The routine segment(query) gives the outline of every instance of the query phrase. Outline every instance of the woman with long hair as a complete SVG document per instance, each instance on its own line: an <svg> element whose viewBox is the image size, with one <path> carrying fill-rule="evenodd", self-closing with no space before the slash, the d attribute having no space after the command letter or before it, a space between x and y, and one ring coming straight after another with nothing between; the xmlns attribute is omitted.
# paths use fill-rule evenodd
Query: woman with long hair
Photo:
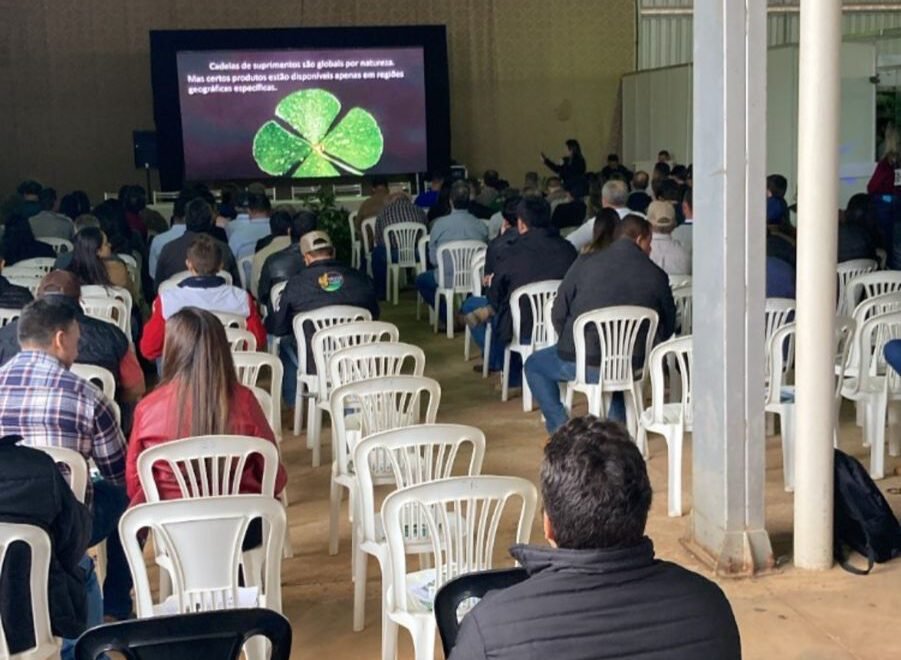
<svg viewBox="0 0 901 660"><path fill-rule="evenodd" d="M94 227L85 227L78 231L74 238L72 256L67 269L79 277L83 285L113 286L126 288L132 296L133 301L138 300L135 284L132 280L125 263L113 256L110 244L105 233L101 229Z"/></svg>
<svg viewBox="0 0 901 660"><path fill-rule="evenodd" d="M586 196L588 189L586 175L587 166L578 141L574 139L568 139L565 144L568 154L558 163L551 160L542 152L540 153L541 161L561 178L564 188L575 198L580 198Z"/></svg>
<svg viewBox="0 0 901 660"><path fill-rule="evenodd" d="M592 242L583 250L583 254L592 254L601 251L610 245L613 241L614 232L619 221L619 215L615 209L611 208L603 208L597 214L594 221Z"/></svg>
<svg viewBox="0 0 901 660"><path fill-rule="evenodd" d="M146 500L137 473L137 457L146 449L160 444L194 436L226 434L253 436L275 443L275 436L253 392L248 388L238 383L229 343L222 324L212 313L192 307L185 307L167 320L162 366L162 378L158 387L141 401L136 408L127 453L126 478L128 492L132 506ZM260 494L264 465L259 455L254 455L247 461L240 483L240 493ZM159 467L154 472L161 499L179 499L181 489L167 468ZM279 493L285 486L287 478L285 467L278 465L275 492Z"/></svg>

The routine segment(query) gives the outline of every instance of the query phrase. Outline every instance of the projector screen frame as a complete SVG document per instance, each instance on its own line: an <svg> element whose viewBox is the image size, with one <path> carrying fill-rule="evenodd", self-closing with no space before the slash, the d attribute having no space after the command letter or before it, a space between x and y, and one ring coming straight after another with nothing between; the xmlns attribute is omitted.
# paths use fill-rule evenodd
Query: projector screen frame
<svg viewBox="0 0 901 660"><path fill-rule="evenodd" d="M177 58L178 51L192 51L367 48L422 47L425 73L425 97L427 170L446 170L450 163L450 106L446 30L444 25L423 25L419 26L298 28L209 29L195 30L150 30L151 77L154 119L157 128L160 184L163 190L179 190L185 182L185 171ZM262 173L253 179L268 182L330 181L335 182L340 179L300 179L268 176ZM399 172L389 176L412 175L416 172Z"/></svg>

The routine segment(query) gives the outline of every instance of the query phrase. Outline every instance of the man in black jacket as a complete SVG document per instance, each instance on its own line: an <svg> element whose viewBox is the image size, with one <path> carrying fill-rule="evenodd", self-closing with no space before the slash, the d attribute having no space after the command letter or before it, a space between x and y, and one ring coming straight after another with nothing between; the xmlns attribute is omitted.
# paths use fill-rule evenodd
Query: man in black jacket
<svg viewBox="0 0 901 660"><path fill-rule="evenodd" d="M274 285L287 280L300 272L304 267L304 260L299 248L299 242L305 234L316 229L318 218L314 212L305 210L293 215L290 231L290 245L267 257L261 269L258 292L258 302L269 307L271 290Z"/></svg>
<svg viewBox="0 0 901 660"><path fill-rule="evenodd" d="M529 578L509 588L490 593L464 618L450 660L573 660L585 658L612 658L636 660L740 660L740 636L729 602L716 584L675 564L655 559L652 541L644 535L652 494L644 459L623 426L588 416L570 421L554 435L546 446L540 476L544 513L544 534L550 546L515 545L510 553L527 570Z"/></svg>
<svg viewBox="0 0 901 660"><path fill-rule="evenodd" d="M330 305L349 305L368 309L376 320L379 315L379 307L373 282L366 274L337 260L331 239L326 232L317 230L305 234L299 242L305 265L301 272L290 278L281 298L279 309L267 317L266 324L269 334L286 338L281 341L280 356L284 367L283 396L288 405L293 405L296 394L296 373L299 364L295 339L293 335L293 319L299 313L311 311ZM306 328L307 350L306 364L308 373L315 373L311 345L313 330L311 326Z"/></svg>
<svg viewBox="0 0 901 660"><path fill-rule="evenodd" d="M651 228L646 219L629 214L620 223L616 231L614 243L604 250L580 257L568 272L561 285L553 307L552 320L558 336L558 344L535 352L526 362L525 370L528 384L544 415L547 431L552 434L566 422L567 413L560 399L558 383L572 381L576 373L573 325L580 314L613 306L630 305L650 308L658 313L658 323L655 342L665 340L673 334L675 323L675 307L667 274L650 260ZM589 377L597 378L600 361L599 342L596 333L589 329L586 340L586 353ZM647 328L643 326L636 339L632 365L639 368L643 362ZM611 416L619 420L625 420L622 396L615 396Z"/></svg>
<svg viewBox="0 0 901 660"><path fill-rule="evenodd" d="M33 296L27 288L10 283L6 278L0 275L0 308L9 309L21 309L26 305L33 300ZM5 243L0 243L0 271L2 271L6 261L7 253L15 250L16 246Z"/></svg>
<svg viewBox="0 0 901 660"><path fill-rule="evenodd" d="M85 555L91 535L91 512L77 500L51 457L43 451L16 445L22 438L18 436L7 436L0 439L0 522L36 525L48 533L52 547L48 585L48 598L52 631L56 636L75 640L84 630L87 624L99 625L101 617L100 595L90 558ZM0 584L0 614L10 651L14 653L26 650L34 644L30 589L28 579L30 568L30 552L22 543L14 543L9 547ZM87 603L86 583L90 579L93 602Z"/></svg>

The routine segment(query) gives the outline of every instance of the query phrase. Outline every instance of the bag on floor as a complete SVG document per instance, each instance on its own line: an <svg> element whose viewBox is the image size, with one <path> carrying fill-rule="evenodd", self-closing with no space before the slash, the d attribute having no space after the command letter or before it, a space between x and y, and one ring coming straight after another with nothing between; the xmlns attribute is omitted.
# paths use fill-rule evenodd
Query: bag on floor
<svg viewBox="0 0 901 660"><path fill-rule="evenodd" d="M834 463L834 557L845 570L858 575L866 575L872 570L874 563L885 562L901 554L901 525L882 493L859 461L836 449ZM850 564L845 550L846 546L866 557L868 562L866 571Z"/></svg>

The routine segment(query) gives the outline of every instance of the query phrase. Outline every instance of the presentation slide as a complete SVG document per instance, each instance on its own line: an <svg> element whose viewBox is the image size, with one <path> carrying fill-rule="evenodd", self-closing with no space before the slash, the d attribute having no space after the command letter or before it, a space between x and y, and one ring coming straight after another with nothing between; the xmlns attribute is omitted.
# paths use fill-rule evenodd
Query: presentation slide
<svg viewBox="0 0 901 660"><path fill-rule="evenodd" d="M427 170L425 79L422 47L295 50L178 51L177 57L185 174L187 180L251 179L271 177L312 178L409 173Z"/></svg>

